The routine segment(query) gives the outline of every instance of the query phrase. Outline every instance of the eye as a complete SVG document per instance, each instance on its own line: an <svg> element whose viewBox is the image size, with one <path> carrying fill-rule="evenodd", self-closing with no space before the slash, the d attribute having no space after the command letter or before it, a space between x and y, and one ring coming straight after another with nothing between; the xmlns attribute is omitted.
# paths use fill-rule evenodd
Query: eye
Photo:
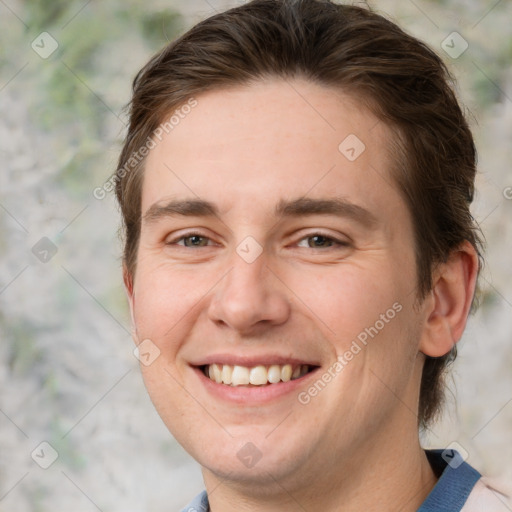
<svg viewBox="0 0 512 512"><path fill-rule="evenodd" d="M300 239L297 245L300 247L305 247L313 249L326 249L338 247L346 247L350 244L346 241L340 240L322 233L313 233ZM198 232L189 232L175 239L166 242L166 245L173 246L180 246L188 248L198 248L212 246L211 239ZM307 246L303 245L304 241L307 243Z"/></svg>
<svg viewBox="0 0 512 512"><path fill-rule="evenodd" d="M173 240L166 242L166 245L178 245L183 246L189 248L199 247L203 247L208 246L208 242L210 239L197 232L191 232ZM183 243L179 242L183 241Z"/></svg>
<svg viewBox="0 0 512 512"><path fill-rule="evenodd" d="M319 233L313 233L305 237L300 240L298 246L303 241L311 240L312 243L307 242L307 247L310 248L322 248L320 249L330 248L334 246L346 247L350 244L348 242L336 239L325 234Z"/></svg>

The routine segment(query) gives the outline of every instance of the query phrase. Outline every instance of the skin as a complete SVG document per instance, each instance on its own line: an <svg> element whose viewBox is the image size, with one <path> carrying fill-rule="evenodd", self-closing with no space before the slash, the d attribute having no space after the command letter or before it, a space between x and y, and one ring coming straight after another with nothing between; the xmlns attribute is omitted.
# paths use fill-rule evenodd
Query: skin
<svg viewBox="0 0 512 512"><path fill-rule="evenodd" d="M275 79L226 90L209 91L197 97L198 105L148 154L142 196L142 216L154 205L173 199L205 199L218 205L219 216L169 216L143 222L135 277L125 269L124 278L133 320L135 343L150 339L161 352L152 364L140 366L150 397L170 432L201 465L213 512L246 511L338 510L351 511L416 511L437 481L419 444L416 412L424 355L444 355L462 335L476 281L477 257L470 244L464 244L434 273L434 288L422 302L416 301L416 273L411 216L390 175L392 157L387 153L391 132L353 98L329 88L298 79L291 82ZM211 394L191 365L214 353L247 356L277 355L315 363L320 368L289 393L261 404L249 399L240 404ZM273 210L280 200L303 198L341 198L369 211L375 222L365 223L351 217L328 214L276 217ZM298 401L298 393L306 391L350 348L352 341L397 302L402 308L306 406ZM367 147L358 158L350 162L337 148L349 134L355 134ZM250 264L235 249L248 235L257 241L263 252ZM247 468L236 454L250 441L262 458ZM202 238L182 239L191 230L200 232ZM344 243L339 245L314 236L319 233Z"/></svg>

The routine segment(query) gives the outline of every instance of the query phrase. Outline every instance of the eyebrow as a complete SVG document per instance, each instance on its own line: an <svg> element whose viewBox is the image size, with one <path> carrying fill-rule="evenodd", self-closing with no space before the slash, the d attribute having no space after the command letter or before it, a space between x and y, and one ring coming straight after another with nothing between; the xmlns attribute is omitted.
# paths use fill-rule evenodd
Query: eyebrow
<svg viewBox="0 0 512 512"><path fill-rule="evenodd" d="M287 200L281 199L274 209L274 216L281 218L320 215L332 215L351 219L368 228L374 227L379 222L375 215L363 207L341 198L308 198L303 197L293 200ZM159 202L153 204L143 216L143 222L147 224L155 223L164 218L180 216L187 217L220 217L219 209L215 203L201 199L186 199L182 200L171 200L165 203Z"/></svg>

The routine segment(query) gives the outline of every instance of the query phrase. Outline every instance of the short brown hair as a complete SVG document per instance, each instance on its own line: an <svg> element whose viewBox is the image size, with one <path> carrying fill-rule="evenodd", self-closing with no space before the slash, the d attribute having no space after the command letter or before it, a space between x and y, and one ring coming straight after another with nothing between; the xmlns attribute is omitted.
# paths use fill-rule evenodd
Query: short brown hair
<svg viewBox="0 0 512 512"><path fill-rule="evenodd" d="M393 177L411 212L415 233L418 300L423 299L432 286L433 269L466 239L474 246L481 260L479 230L470 212L476 169L476 152L471 132L453 90L453 78L440 58L422 42L407 34L392 22L368 9L338 4L328 0L253 0L202 21L157 54L140 70L133 82L133 95L130 105L130 124L118 165L116 185L116 194L122 211L125 247L123 259L130 276L134 278L141 225L141 198L145 158L133 158L167 116L192 97L205 91L246 84L268 77L305 78L318 84L336 88L357 98L391 129L395 136ZM423 370L418 418L420 426L425 427L438 413L444 396L443 378L447 364L457 356L455 349L441 358L427 357Z"/></svg>

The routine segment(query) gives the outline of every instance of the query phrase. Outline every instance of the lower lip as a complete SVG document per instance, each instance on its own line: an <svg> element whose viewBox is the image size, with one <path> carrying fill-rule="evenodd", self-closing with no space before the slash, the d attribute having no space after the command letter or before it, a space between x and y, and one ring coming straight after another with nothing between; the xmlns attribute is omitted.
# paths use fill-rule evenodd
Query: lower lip
<svg viewBox="0 0 512 512"><path fill-rule="evenodd" d="M259 405L267 403L293 393L298 394L300 390L309 379L316 373L319 368L316 368L305 375L296 379L285 382L260 386L232 386L218 383L205 376L202 370L196 367L194 370L201 382L209 393L216 397L229 402L246 405Z"/></svg>

